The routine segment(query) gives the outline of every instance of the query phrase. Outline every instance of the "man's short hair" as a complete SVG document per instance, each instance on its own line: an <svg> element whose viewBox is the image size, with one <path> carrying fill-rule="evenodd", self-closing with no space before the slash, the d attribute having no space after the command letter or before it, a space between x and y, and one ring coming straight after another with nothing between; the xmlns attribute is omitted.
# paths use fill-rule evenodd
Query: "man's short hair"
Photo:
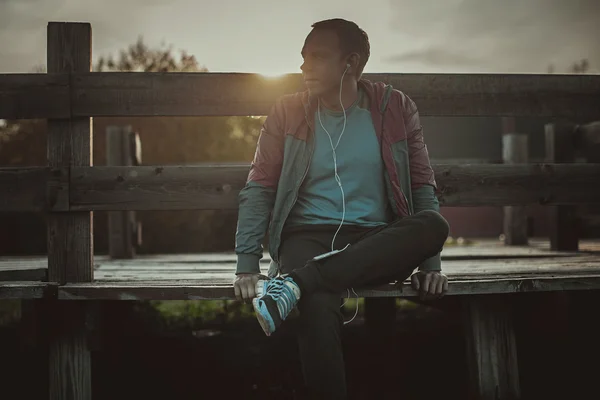
<svg viewBox="0 0 600 400"><path fill-rule="evenodd" d="M360 79L365 66L370 56L370 48L369 39L367 33L359 27L356 23L342 19L337 18L335 19L330 19L317 22L312 25L312 29L325 30L330 30L335 31L338 37L342 51L346 55L353 53L359 54L360 58L357 68L356 75L357 79Z"/></svg>

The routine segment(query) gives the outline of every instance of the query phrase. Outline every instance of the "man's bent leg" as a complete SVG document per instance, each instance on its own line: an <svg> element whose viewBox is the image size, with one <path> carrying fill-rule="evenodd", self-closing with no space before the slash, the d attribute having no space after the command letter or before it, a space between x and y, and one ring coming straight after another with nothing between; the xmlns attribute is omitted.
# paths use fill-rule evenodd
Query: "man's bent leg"
<svg viewBox="0 0 600 400"><path fill-rule="evenodd" d="M300 325L298 335L298 342L303 374L310 399L346 399L346 388L345 365L343 356L341 336L341 328L344 321L340 311L341 299L339 294L324 292L314 292L301 299L298 306L300 313Z"/></svg>
<svg viewBox="0 0 600 400"><path fill-rule="evenodd" d="M382 228L375 229L370 233L359 239L344 251L328 258L318 261L310 261L303 267L294 271L291 276L301 287L303 296L316 291L329 291L333 293L339 293L346 288L359 287L384 278L396 276L406 276L424 261L440 252L449 233L449 227L447 221L438 213L434 211L423 211L416 214L398 220Z"/></svg>
<svg viewBox="0 0 600 400"><path fill-rule="evenodd" d="M302 294L298 306L300 314L299 321L298 340L299 352L306 389L310 394L309 398L346 399L346 390L345 367L341 339L341 329L343 322L343 317L340 310L341 302L340 293L331 293L321 292ZM303 232L294 234L283 240L280 253L280 257L282 273L286 274L304 266L308 260L329 250L332 238L336 228L331 232L327 231L319 232ZM336 241L345 239L344 235L338 234Z"/></svg>

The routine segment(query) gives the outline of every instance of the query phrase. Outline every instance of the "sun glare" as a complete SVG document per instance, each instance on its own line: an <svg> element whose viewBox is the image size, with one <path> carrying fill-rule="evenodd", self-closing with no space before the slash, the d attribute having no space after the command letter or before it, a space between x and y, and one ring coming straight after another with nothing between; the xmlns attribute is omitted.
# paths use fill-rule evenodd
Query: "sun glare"
<svg viewBox="0 0 600 400"><path fill-rule="evenodd" d="M274 79L281 78L284 76L289 74L289 72L282 72L281 70L277 70L273 69L274 70L261 72L257 73L264 78L270 79Z"/></svg>
<svg viewBox="0 0 600 400"><path fill-rule="evenodd" d="M275 72L267 72L258 74L265 78L271 79L275 79L283 77L287 73Z"/></svg>

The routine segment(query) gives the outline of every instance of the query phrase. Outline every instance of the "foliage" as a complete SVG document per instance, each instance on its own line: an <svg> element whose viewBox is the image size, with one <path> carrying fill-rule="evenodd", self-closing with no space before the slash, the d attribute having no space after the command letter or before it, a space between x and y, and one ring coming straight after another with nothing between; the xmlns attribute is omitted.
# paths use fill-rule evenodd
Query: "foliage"
<svg viewBox="0 0 600 400"><path fill-rule="evenodd" d="M94 118L93 165L104 165L106 161L105 131L109 125L130 125L141 137L143 163L149 165L188 164L235 162L248 162L253 158L256 142L265 117L170 117ZM236 213L232 211L206 210L142 212L137 214L143 225L143 244L138 253L218 251L232 249L234 241ZM131 72L176 72L203 73L209 71L206 67L199 64L194 56L182 51L177 54L172 46L148 46L140 35L135 43L118 52L117 56L111 54L100 57L93 67L94 71L110 72L114 71ZM0 165L19 166L46 165L46 124L44 120L23 120L19 121L6 121L0 125ZM98 253L107 252L106 214L97 211L95 215L95 248ZM46 235L46 231L28 232L28 237ZM44 66L36 66L33 72L44 72ZM5 249L0 243L0 252L13 250Z"/></svg>
<svg viewBox="0 0 600 400"><path fill-rule="evenodd" d="M114 55L103 56L99 58L92 70L99 72L115 71L144 72L208 72L207 68L199 65L194 55L188 55L186 51L181 51L178 59L173 54L173 46L170 45L164 49L164 45L159 48L150 48L145 44L142 36L139 36L136 42L125 49L120 50L118 59L115 60Z"/></svg>
<svg viewBox="0 0 600 400"><path fill-rule="evenodd" d="M579 61L572 63L568 69L566 73L575 74L584 74L590 72L590 63L588 59L584 58ZM552 74L556 72L556 68L555 68L554 64L550 64L547 69L547 73Z"/></svg>
<svg viewBox="0 0 600 400"><path fill-rule="evenodd" d="M20 320L21 316L21 300L0 300L0 326L9 326L17 324Z"/></svg>

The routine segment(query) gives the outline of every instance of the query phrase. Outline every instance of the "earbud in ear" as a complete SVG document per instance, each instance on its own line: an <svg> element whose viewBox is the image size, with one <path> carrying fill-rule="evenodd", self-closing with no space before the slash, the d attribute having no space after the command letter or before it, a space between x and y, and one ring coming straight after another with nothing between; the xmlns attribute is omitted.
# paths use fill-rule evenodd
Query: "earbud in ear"
<svg viewBox="0 0 600 400"><path fill-rule="evenodd" d="M346 69L350 68L351 66L351 64L347 63L346 65Z"/></svg>

